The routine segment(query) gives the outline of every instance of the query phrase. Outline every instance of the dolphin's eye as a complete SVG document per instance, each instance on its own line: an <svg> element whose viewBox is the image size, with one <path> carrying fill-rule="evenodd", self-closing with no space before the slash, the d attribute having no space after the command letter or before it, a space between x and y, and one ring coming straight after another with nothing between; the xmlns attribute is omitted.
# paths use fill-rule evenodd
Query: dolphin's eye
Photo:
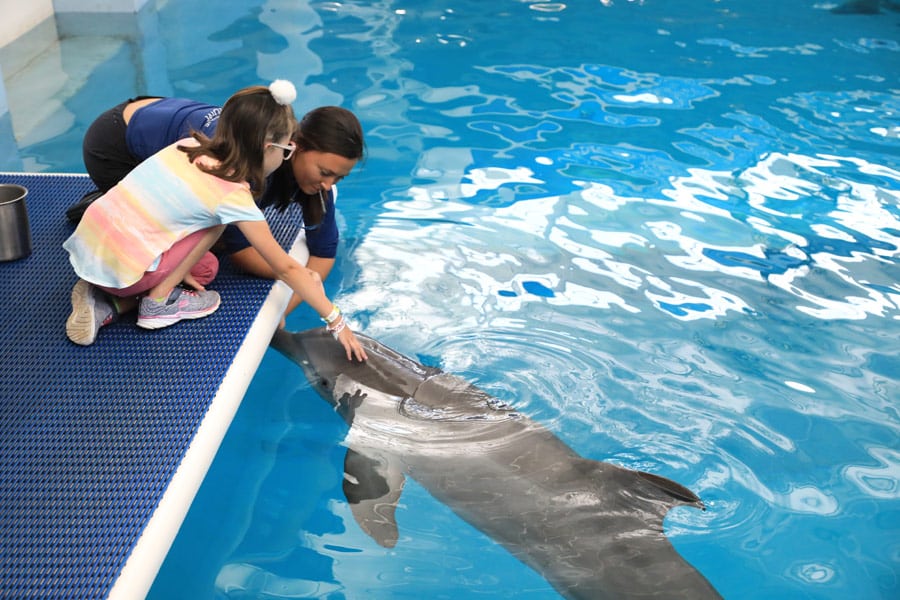
<svg viewBox="0 0 900 600"><path fill-rule="evenodd" d="M327 388L328 387L328 383L327 379L323 378L320 380L320 384L323 388Z"/></svg>

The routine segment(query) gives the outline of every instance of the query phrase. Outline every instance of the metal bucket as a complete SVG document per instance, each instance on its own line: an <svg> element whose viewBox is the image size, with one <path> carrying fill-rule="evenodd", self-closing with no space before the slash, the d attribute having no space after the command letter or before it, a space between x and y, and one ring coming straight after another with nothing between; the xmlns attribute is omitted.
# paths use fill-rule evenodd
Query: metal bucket
<svg viewBox="0 0 900 600"><path fill-rule="evenodd" d="M13 184L0 184L0 261L11 261L26 257L32 253L32 241L31 234L25 201L28 191L25 187Z"/></svg>

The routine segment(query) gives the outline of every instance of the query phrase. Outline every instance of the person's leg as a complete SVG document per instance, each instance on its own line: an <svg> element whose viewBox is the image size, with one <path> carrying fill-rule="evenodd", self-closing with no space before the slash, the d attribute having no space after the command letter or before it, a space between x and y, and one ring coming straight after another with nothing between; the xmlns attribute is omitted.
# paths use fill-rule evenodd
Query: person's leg
<svg viewBox="0 0 900 600"><path fill-rule="evenodd" d="M138 296L154 289L177 277L186 270L191 280L202 287L213 281L218 271L218 260L208 249L221 231L221 226L197 232L183 239L164 254L156 271L146 273L140 281L126 288L118 289L95 286L83 280L78 281L72 291L73 310L66 324L67 335L71 341L80 345L89 345L94 342L100 327L114 321L118 316L134 310L138 305ZM164 326L185 318L198 318L214 312L219 302L218 293L205 291L199 294L188 291L188 305L183 311L188 313L173 320L172 314L156 320L156 327ZM175 292L173 284L166 300Z"/></svg>
<svg viewBox="0 0 900 600"><path fill-rule="evenodd" d="M191 273L194 268L209 251L223 231L224 226L217 226L208 229L196 232L165 253L156 272L162 276L159 280L154 282L151 288L147 290L147 296L158 300L166 298L178 284L182 283Z"/></svg>
<svg viewBox="0 0 900 600"><path fill-rule="evenodd" d="M129 173L139 162L129 151L126 140L126 123L123 117L123 111L130 101L126 101L102 113L89 127L84 136L82 145L83 159L87 172L97 189L84 194L81 199L66 209L66 215L69 222L78 223L89 205L105 193Z"/></svg>
<svg viewBox="0 0 900 600"><path fill-rule="evenodd" d="M105 193L133 169L139 161L131 155L126 142L126 123L123 117L123 111L130 101L125 101L101 114L87 129L82 144L83 160L88 174L99 190Z"/></svg>
<svg viewBox="0 0 900 600"><path fill-rule="evenodd" d="M104 292L86 281L79 279L72 291L71 295L72 311L66 322L66 335L74 343L80 345L89 345L93 344L101 327L114 321L118 314L112 303L112 299L107 296Z"/></svg>
<svg viewBox="0 0 900 600"><path fill-rule="evenodd" d="M219 268L218 258L211 252L206 252L190 271L190 277L185 279L184 283L196 290L202 290L215 279ZM140 299L139 295L128 290L126 295L120 295L124 290L109 290L105 290L109 296L108 300L118 316L125 314L139 307Z"/></svg>
<svg viewBox="0 0 900 600"><path fill-rule="evenodd" d="M195 289L202 289L213 281L218 273L219 265L219 260L212 252L207 251L194 266L189 273L194 283L193 285L187 277L184 282Z"/></svg>
<svg viewBox="0 0 900 600"><path fill-rule="evenodd" d="M209 251L225 227L219 226L193 234L184 240L180 247L172 249L164 255L157 272L162 276L148 290L146 296L140 300L138 324L142 328L153 329L169 326L183 319L194 319L206 316L217 310L220 300L218 293L202 289L215 275L218 269L218 261ZM175 287L183 281L194 287L194 291ZM178 261L178 255L187 249L182 259Z"/></svg>

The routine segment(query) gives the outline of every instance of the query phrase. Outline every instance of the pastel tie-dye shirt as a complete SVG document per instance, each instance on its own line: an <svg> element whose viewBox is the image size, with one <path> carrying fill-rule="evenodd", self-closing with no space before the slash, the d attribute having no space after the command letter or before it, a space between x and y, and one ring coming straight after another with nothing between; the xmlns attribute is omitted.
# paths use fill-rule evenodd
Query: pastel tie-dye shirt
<svg viewBox="0 0 900 600"><path fill-rule="evenodd" d="M196 144L194 140L188 139L169 146L142 162L118 184L91 204L74 232L63 245L78 276L94 284L119 289L135 284L156 262L158 257L180 240L194 232L215 226L240 221L259 221L266 219L254 201L247 183L230 182L204 172L189 161L187 154L177 149L177 145Z"/></svg>

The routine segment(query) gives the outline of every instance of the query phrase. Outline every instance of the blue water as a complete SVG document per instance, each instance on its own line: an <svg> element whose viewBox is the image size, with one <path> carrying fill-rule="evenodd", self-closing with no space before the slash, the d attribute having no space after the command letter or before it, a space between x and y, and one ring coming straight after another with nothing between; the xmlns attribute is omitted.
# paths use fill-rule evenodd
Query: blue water
<svg viewBox="0 0 900 600"><path fill-rule="evenodd" d="M341 186L342 251L326 286L360 330L425 363L463 376L551 429L582 455L670 477L700 494L708 510L674 509L665 523L671 543L728 598L898 598L900 589L900 14L834 15L828 2L678 0L551 3L520 1L245 2L234 8L184 0L162 4L149 21L161 36L141 58L147 72L133 74L134 47L125 46L91 71L87 86L62 102L57 92L34 102L60 102L71 119L58 131L17 149L24 170L80 171L80 135L97 112L134 93L176 94L220 102L241 86L286 76L299 86L298 112L330 102L356 111L367 133L368 158ZM150 593L150 598L555 598L544 580L409 480L397 512L401 538L394 549L381 548L357 527L342 495L344 424L306 383L298 367L270 349ZM302 307L288 319L289 330L318 326L315 316Z"/></svg>

